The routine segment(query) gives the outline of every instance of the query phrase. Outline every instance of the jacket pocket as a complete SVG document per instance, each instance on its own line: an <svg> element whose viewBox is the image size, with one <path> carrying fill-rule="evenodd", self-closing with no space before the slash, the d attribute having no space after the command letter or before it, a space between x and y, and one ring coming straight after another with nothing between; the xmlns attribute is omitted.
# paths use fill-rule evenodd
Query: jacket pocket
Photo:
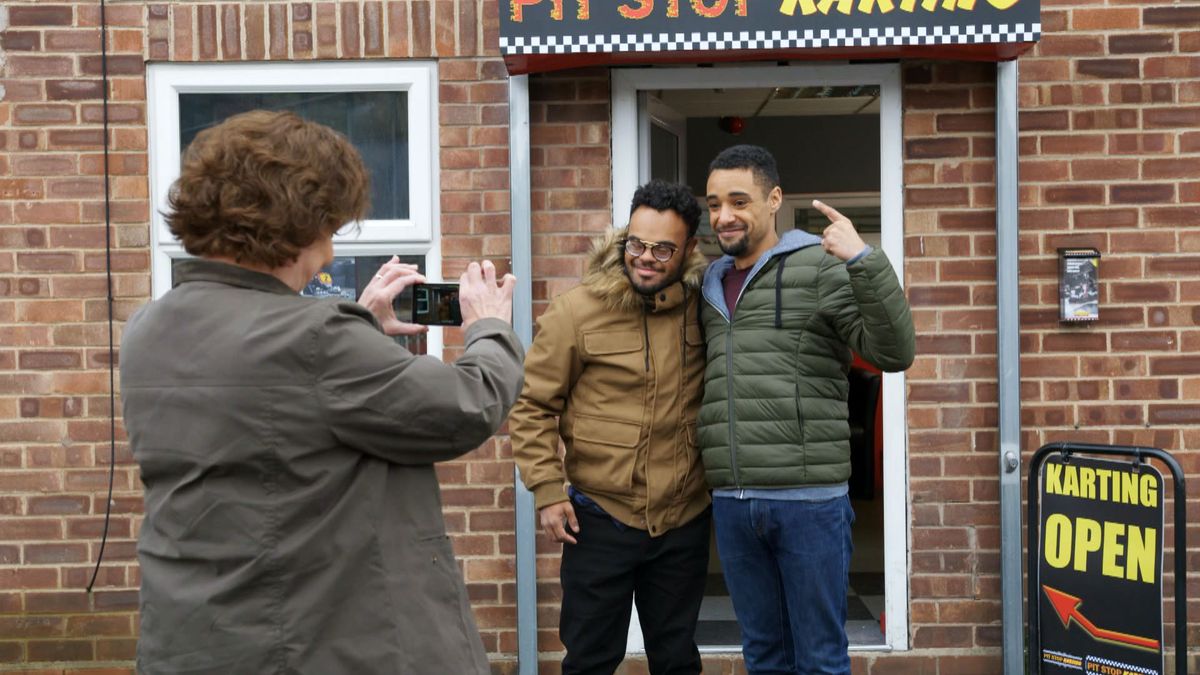
<svg viewBox="0 0 1200 675"><path fill-rule="evenodd" d="M697 422L688 422L683 425L682 443L677 448L675 460L675 474L678 478L675 493L676 498L683 497L693 479L692 471L698 461Z"/></svg>
<svg viewBox="0 0 1200 675"><path fill-rule="evenodd" d="M591 331L583 334L584 351L589 355L600 356L641 351L643 346L643 337L641 333L633 330L621 330L619 331Z"/></svg>
<svg viewBox="0 0 1200 675"><path fill-rule="evenodd" d="M569 479L586 492L588 488L612 494L626 494L631 486L637 451L642 431L640 423L576 414L572 430L573 442L566 462Z"/></svg>

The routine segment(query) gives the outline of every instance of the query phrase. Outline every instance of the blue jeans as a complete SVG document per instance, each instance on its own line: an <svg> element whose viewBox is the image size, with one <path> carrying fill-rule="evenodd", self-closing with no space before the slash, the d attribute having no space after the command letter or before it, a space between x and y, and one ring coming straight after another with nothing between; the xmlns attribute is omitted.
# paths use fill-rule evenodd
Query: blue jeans
<svg viewBox="0 0 1200 675"><path fill-rule="evenodd" d="M713 512L719 556L742 635L745 664L750 675L850 674L847 637L845 631L849 563L852 550L851 531L854 515L847 496L818 502L714 497Z"/></svg>

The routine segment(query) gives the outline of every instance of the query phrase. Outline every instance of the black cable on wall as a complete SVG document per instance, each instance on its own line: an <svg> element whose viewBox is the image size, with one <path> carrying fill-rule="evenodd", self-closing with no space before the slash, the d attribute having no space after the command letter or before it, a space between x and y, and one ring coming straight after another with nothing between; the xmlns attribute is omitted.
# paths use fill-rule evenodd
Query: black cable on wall
<svg viewBox="0 0 1200 675"><path fill-rule="evenodd" d="M102 82L103 147L105 233L107 296L108 356L110 391L110 466L108 491L105 503L105 516L102 537L94 570L86 590L90 594L97 578L106 545L110 523L115 472L116 418L116 349L114 337L114 299L112 265L112 238L109 148L109 79L107 55L107 41L106 0L100 0L100 25Z"/></svg>

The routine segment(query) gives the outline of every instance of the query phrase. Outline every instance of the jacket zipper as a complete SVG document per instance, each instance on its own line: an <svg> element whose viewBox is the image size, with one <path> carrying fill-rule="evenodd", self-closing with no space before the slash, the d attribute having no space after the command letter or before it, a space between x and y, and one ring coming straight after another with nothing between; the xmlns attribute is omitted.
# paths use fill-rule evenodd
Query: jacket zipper
<svg viewBox="0 0 1200 675"><path fill-rule="evenodd" d="M741 486L736 455L736 436L734 430L735 423L734 410L734 399L732 371L733 367L733 354L732 345L733 323L729 320L729 327L726 340L727 396L730 457L734 483L734 487L740 488Z"/></svg>
<svg viewBox="0 0 1200 675"><path fill-rule="evenodd" d="M646 311L643 311L643 328L645 345L644 349L645 369L646 373L650 371L650 360L649 343L648 324L648 320Z"/></svg>
<svg viewBox="0 0 1200 675"><path fill-rule="evenodd" d="M733 378L733 353L732 346L733 326L732 315L735 308L745 290L766 265L764 265L746 279L735 300L734 308L726 307L727 315L723 315L729 326L726 339L727 405L729 436L729 447L731 466L735 488L742 489L736 456L737 448L735 429ZM712 306L720 313L719 309L709 301Z"/></svg>

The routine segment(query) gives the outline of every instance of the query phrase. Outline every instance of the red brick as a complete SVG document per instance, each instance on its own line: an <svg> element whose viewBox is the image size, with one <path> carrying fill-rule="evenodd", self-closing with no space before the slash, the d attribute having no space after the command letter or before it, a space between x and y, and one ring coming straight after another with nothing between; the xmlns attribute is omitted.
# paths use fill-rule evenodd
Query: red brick
<svg viewBox="0 0 1200 675"><path fill-rule="evenodd" d="M1096 35L1072 35L1060 33L1043 34L1043 40L1037 45L1038 54L1046 56L1095 56L1104 54L1104 42L1102 36Z"/></svg>
<svg viewBox="0 0 1200 675"><path fill-rule="evenodd" d="M1156 34L1132 34L1110 35L1108 39L1109 51L1113 54L1136 54L1174 51L1174 35L1167 33L1160 33Z"/></svg>
<svg viewBox="0 0 1200 675"><path fill-rule="evenodd" d="M17 617L0 616L0 634L7 638L34 638L55 637L63 634L65 622L62 617L16 616Z"/></svg>
<svg viewBox="0 0 1200 675"><path fill-rule="evenodd" d="M108 75L143 75L145 68L144 58L140 55L108 55L107 60ZM80 72L85 75L102 75L102 65L100 56L80 56Z"/></svg>
<svg viewBox="0 0 1200 675"><path fill-rule="evenodd" d="M1167 425L1171 426L1200 424L1200 407L1193 404L1185 405L1149 405L1149 416L1147 422L1154 425Z"/></svg>
<svg viewBox="0 0 1200 675"><path fill-rule="evenodd" d="M12 117L14 123L22 125L49 126L55 125L70 124L77 120L72 106L55 106L55 104L39 104L25 103L15 107Z"/></svg>
<svg viewBox="0 0 1200 675"><path fill-rule="evenodd" d="M965 188L911 188L906 190L906 205L910 207L965 206L969 205L969 191Z"/></svg>
<svg viewBox="0 0 1200 675"><path fill-rule="evenodd" d="M1166 207L1164 208L1149 208L1145 211L1147 224L1157 226L1178 226L1195 225L1195 207Z"/></svg>
<svg viewBox="0 0 1200 675"><path fill-rule="evenodd" d="M369 0L363 4L363 31L364 53L368 56L381 56L384 52L383 38L384 34L384 25L382 3L375 0ZM475 7L470 3L464 3L464 9Z"/></svg>
<svg viewBox="0 0 1200 675"><path fill-rule="evenodd" d="M936 139L922 139L910 140L905 143L906 157L910 159L941 158L952 157L964 157L969 155L969 140L965 138L940 138Z"/></svg>
<svg viewBox="0 0 1200 675"><path fill-rule="evenodd" d="M1106 137L1102 135L1074 134L1062 136L1042 136L1041 141L1041 149L1044 154L1053 155L1060 155L1098 154L1104 152L1106 148Z"/></svg>
<svg viewBox="0 0 1200 675"><path fill-rule="evenodd" d="M86 544L25 544L24 549L24 565L39 565L73 563L84 563L88 561L88 549Z"/></svg>
<svg viewBox="0 0 1200 675"><path fill-rule="evenodd" d="M1170 184L1155 184L1140 183L1125 185L1114 185L1109 188L1112 203L1138 204L1153 203L1168 203L1174 201L1175 195L1175 186Z"/></svg>
<svg viewBox="0 0 1200 675"><path fill-rule="evenodd" d="M1182 4L1178 6L1145 8L1142 15L1143 22L1147 25L1154 25L1175 26L1193 28L1200 23L1200 7Z"/></svg>
<svg viewBox="0 0 1200 675"><path fill-rule="evenodd" d="M387 33L388 37L388 55L392 57L405 57L411 55L411 46L409 40L409 31L407 27L408 15L408 5L404 3L388 3L387 9L388 23Z"/></svg>
<svg viewBox="0 0 1200 675"><path fill-rule="evenodd" d="M89 513L89 501L87 497L72 495L52 495L54 496L31 497L28 501L28 514L33 515L79 515Z"/></svg>
<svg viewBox="0 0 1200 675"><path fill-rule="evenodd" d="M1104 187L1099 185L1073 185L1069 186L1059 186L1043 188L1043 201L1048 204L1099 204L1104 202Z"/></svg>
<svg viewBox="0 0 1200 675"><path fill-rule="evenodd" d="M1170 302L1175 300L1175 290L1172 284L1164 283L1114 282L1110 286L1110 292L1114 300L1121 302Z"/></svg>
<svg viewBox="0 0 1200 675"><path fill-rule="evenodd" d="M1072 212L1074 227L1082 229L1091 229L1100 228L1105 229L1117 227L1136 227L1139 223L1139 215L1137 209L1127 209L1111 207L1097 210L1076 210Z"/></svg>
<svg viewBox="0 0 1200 675"><path fill-rule="evenodd" d="M131 618L127 616L97 616L73 616L67 618L66 636L71 637L132 636Z"/></svg>
<svg viewBox="0 0 1200 675"><path fill-rule="evenodd" d="M8 30L0 34L0 49L7 51L32 51L36 52L41 50L41 33L36 31L20 31Z"/></svg>
<svg viewBox="0 0 1200 675"><path fill-rule="evenodd" d="M30 661L61 662L76 662L89 661L94 659L93 643L89 640L56 640L50 641L32 640L27 643L28 654Z"/></svg>
<svg viewBox="0 0 1200 675"><path fill-rule="evenodd" d="M71 5L50 5L30 6L12 5L8 10L8 24L12 26L70 26L74 19Z"/></svg>
<svg viewBox="0 0 1200 675"><path fill-rule="evenodd" d="M1141 27L1141 12L1136 8L1121 8L1087 9L1078 8L1072 11L1071 28L1076 31L1135 30Z"/></svg>
<svg viewBox="0 0 1200 675"><path fill-rule="evenodd" d="M458 5L458 43L457 54L462 55L474 55L479 53L479 48L477 34L477 28L480 23L476 13L480 6L475 3L469 2L463 2Z"/></svg>
<svg viewBox="0 0 1200 675"><path fill-rule="evenodd" d="M103 94L102 83L97 80L48 80L46 84L47 96L48 100L78 100L101 99Z"/></svg>
<svg viewBox="0 0 1200 675"><path fill-rule="evenodd" d="M101 147L104 139L103 132L98 129L53 129L48 132L48 144L51 149L89 149ZM70 166L73 172L75 164L71 161Z"/></svg>
<svg viewBox="0 0 1200 675"><path fill-rule="evenodd" d="M201 5L196 8L196 24L198 56L199 60L214 60L218 57L217 7L209 5Z"/></svg>
<svg viewBox="0 0 1200 675"><path fill-rule="evenodd" d="M1175 103L1175 91L1172 83L1133 84L1122 83L1109 85L1109 94L1112 104L1129 103Z"/></svg>
<svg viewBox="0 0 1200 675"><path fill-rule="evenodd" d="M352 58L357 58L361 56L361 35L359 19L360 3L346 3L340 5L341 15L341 27L342 33L341 40L343 57Z"/></svg>
<svg viewBox="0 0 1200 675"><path fill-rule="evenodd" d="M315 37L316 57L321 58L334 58L338 57L337 38L337 19L336 4L328 2L315 3Z"/></svg>
<svg viewBox="0 0 1200 675"><path fill-rule="evenodd" d="M1177 56L1173 57L1157 57L1145 59L1145 78L1150 79L1173 79L1177 80L1194 79L1200 76L1200 57L1188 57Z"/></svg>
<svg viewBox="0 0 1200 675"><path fill-rule="evenodd" d="M1070 128L1070 116L1067 111L1051 110L1020 111L1018 122L1021 131L1049 130L1058 131L1064 131Z"/></svg>
<svg viewBox="0 0 1200 675"><path fill-rule="evenodd" d="M1167 128L1190 127L1200 127L1200 106L1192 107L1186 107L1182 107L1155 109L1157 108L1149 108L1143 111L1143 124L1145 128Z"/></svg>
<svg viewBox="0 0 1200 675"><path fill-rule="evenodd" d="M1121 160L1109 158L1107 159L1081 159L1072 161L1070 174L1072 179L1085 181L1102 180L1138 179L1140 166L1138 160Z"/></svg>
<svg viewBox="0 0 1200 675"><path fill-rule="evenodd" d="M1160 133L1152 133L1148 134L1114 134L1110 136L1110 146L1112 154L1135 154L1160 153L1171 153L1173 149L1173 140L1169 135Z"/></svg>
<svg viewBox="0 0 1200 675"><path fill-rule="evenodd" d="M1075 128L1080 130L1137 128L1138 124L1138 110L1127 108L1114 109L1107 109L1081 111L1074 113L1072 123Z"/></svg>

